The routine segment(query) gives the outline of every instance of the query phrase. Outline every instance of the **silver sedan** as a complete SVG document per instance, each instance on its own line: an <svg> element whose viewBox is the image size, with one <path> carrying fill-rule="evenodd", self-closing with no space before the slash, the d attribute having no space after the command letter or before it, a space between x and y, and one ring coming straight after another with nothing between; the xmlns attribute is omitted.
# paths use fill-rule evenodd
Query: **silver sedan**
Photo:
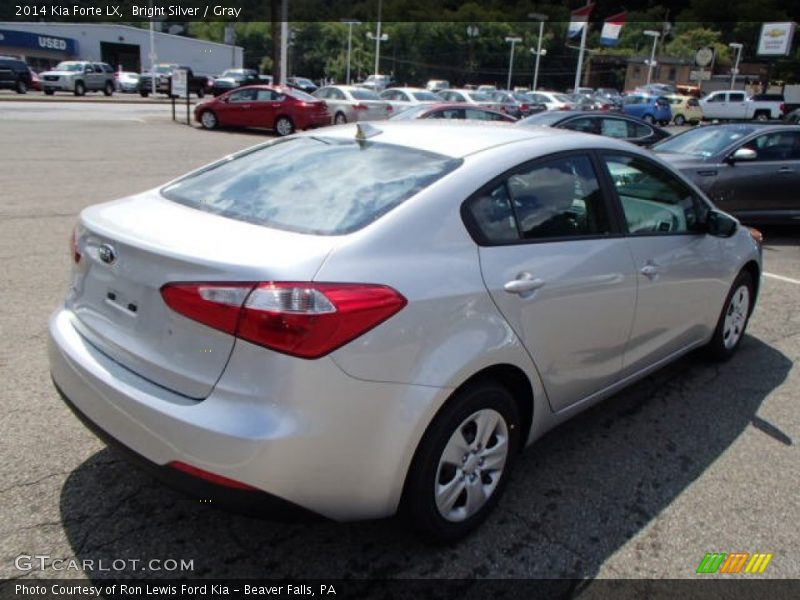
<svg viewBox="0 0 800 600"><path fill-rule="evenodd" d="M69 406L102 437L134 454L166 479L207 496L262 507L273 501L342 520L386 517L400 511L426 536L452 541L474 529L497 504L519 451L561 422L693 349L701 348L713 359L729 359L740 345L759 290L761 259L757 235L711 205L699 189L655 156L618 140L557 130L413 121L348 125L272 141L224 159L157 189L83 210L73 236L69 292L49 322L49 355L53 381Z"/></svg>
<svg viewBox="0 0 800 600"><path fill-rule="evenodd" d="M314 92L314 96L325 101L329 109L333 124L342 124L350 122L378 120L388 119L393 113L392 104L382 99L375 91L355 86L326 86Z"/></svg>

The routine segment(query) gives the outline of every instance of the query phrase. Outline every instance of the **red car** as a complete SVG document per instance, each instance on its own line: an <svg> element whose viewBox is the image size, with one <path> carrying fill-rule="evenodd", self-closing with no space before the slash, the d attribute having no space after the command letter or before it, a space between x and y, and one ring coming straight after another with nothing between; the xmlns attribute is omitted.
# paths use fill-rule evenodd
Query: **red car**
<svg viewBox="0 0 800 600"><path fill-rule="evenodd" d="M393 120L436 119L473 120L516 123L516 118L499 111L470 104L462 103L441 103L437 104L427 104L415 105L402 111L389 118Z"/></svg>
<svg viewBox="0 0 800 600"><path fill-rule="evenodd" d="M299 90L283 86L253 85L235 89L215 98L196 105L194 112L195 119L207 130L222 126L264 128L273 130L281 137L297 131L331 124L331 117L326 103Z"/></svg>

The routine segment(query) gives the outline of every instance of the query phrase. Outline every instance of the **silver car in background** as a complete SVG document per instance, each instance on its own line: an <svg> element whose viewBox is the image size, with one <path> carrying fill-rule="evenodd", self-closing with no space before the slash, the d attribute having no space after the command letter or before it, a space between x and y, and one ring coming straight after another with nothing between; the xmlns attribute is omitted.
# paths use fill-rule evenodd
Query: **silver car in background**
<svg viewBox="0 0 800 600"><path fill-rule="evenodd" d="M615 139L556 130L413 121L350 125L295 135L242 151L157 189L83 210L72 239L70 289L49 323L49 356L53 381L69 406L102 437L125 448L165 478L214 498L226 492L260 507L275 499L339 520L386 517L400 511L424 535L448 542L473 530L497 504L519 451L561 422L691 350L702 347L714 358L729 358L740 344L759 289L761 250L748 229L713 207L695 186L652 154Z"/></svg>
<svg viewBox="0 0 800 600"><path fill-rule="evenodd" d="M392 106L395 112L404 110L413 106L428 105L442 102L442 99L437 94L421 88L407 87L402 88L389 88L380 93L380 98L385 101L389 102Z"/></svg>
<svg viewBox="0 0 800 600"><path fill-rule="evenodd" d="M356 86L325 86L314 92L313 96L325 101L329 108L333 124L342 124L350 122L378 120L386 119L393 114L393 109L390 103L384 100L374 91Z"/></svg>

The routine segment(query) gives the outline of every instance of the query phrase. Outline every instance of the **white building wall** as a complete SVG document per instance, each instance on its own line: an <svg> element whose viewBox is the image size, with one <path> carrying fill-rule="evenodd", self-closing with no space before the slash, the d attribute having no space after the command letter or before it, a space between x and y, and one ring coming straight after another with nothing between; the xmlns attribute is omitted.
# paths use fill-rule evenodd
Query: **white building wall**
<svg viewBox="0 0 800 600"><path fill-rule="evenodd" d="M101 42L132 44L138 45L140 50L140 60L143 70L148 70L150 65L149 29L110 24L26 23L11 22L0 22L0 28L75 39L78 44L78 55L75 59L101 61ZM155 31L154 35L156 62L177 63L188 66L198 73L217 74L228 68L241 67L243 63L243 51L241 47L200 40Z"/></svg>

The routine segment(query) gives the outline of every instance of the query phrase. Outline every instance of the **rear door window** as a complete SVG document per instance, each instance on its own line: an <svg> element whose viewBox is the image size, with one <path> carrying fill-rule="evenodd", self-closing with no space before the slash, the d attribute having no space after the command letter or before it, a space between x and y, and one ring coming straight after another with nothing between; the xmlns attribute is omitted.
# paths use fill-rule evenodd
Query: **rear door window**
<svg viewBox="0 0 800 600"><path fill-rule="evenodd" d="M458 167L461 160L421 150L369 141L364 142L318 137L302 137L281 141L258 147L212 165L163 188L161 192L167 199L207 212L264 226L310 234L327 235L347 234L365 227Z"/></svg>

